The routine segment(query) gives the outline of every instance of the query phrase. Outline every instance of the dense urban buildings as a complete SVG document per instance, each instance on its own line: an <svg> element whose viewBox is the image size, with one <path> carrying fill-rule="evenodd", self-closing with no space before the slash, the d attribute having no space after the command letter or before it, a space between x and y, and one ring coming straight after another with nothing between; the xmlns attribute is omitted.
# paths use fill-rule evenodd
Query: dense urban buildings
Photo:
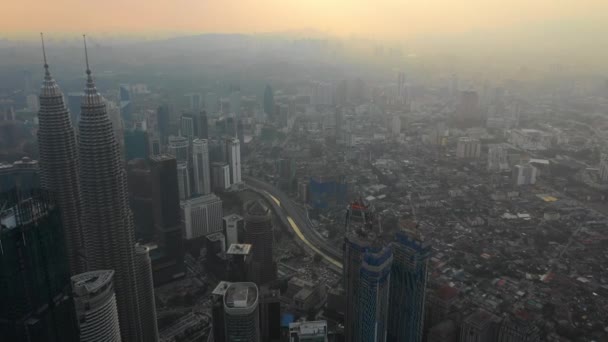
<svg viewBox="0 0 608 342"><path fill-rule="evenodd" d="M76 275L71 278L73 292L79 328L79 341L84 342L121 342L121 338L116 299L113 281L114 271L110 270L97 270Z"/></svg>

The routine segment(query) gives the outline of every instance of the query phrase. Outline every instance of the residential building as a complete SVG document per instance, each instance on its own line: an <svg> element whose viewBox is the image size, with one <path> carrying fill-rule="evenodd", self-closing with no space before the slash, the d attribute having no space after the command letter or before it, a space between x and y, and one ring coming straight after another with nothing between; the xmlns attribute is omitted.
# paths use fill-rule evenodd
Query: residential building
<svg viewBox="0 0 608 342"><path fill-rule="evenodd" d="M460 137L457 144L456 156L461 159L479 159L481 152L481 146L479 140L467 137Z"/></svg>

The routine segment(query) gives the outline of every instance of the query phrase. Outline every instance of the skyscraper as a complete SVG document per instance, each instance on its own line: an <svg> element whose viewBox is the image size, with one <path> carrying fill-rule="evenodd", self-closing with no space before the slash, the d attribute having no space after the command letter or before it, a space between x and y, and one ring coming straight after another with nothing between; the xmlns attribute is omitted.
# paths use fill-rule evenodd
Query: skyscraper
<svg viewBox="0 0 608 342"><path fill-rule="evenodd" d="M212 165L212 189L215 191L223 191L229 188L231 184L230 181L230 169L228 164L224 162L213 162Z"/></svg>
<svg viewBox="0 0 608 342"><path fill-rule="evenodd" d="M270 209L259 200L252 200L244 204L245 234L245 242L252 245L252 277L254 282L259 285L264 284L276 279L276 264L273 258L273 228Z"/></svg>
<svg viewBox="0 0 608 342"><path fill-rule="evenodd" d="M203 110L203 111L200 112L200 116L198 122L199 126L198 131L198 137L202 139L209 139L209 135L208 120L207 112Z"/></svg>
<svg viewBox="0 0 608 342"><path fill-rule="evenodd" d="M146 160L138 158L132 160L127 163L127 173L130 207L133 213L134 221L135 236L137 240L141 239L148 241L154 239L154 216L150 214L154 212L152 197L152 177L150 168Z"/></svg>
<svg viewBox="0 0 608 342"><path fill-rule="evenodd" d="M343 274L344 286L346 297L346 306L344 318L345 324L344 323L345 341L359 342L360 338L358 335L359 330L359 315L360 309L358 301L360 288L360 271L364 255L366 251L370 246L370 242L367 237L358 231L346 233L345 238L343 258Z"/></svg>
<svg viewBox="0 0 608 342"><path fill-rule="evenodd" d="M188 164L185 162L178 162L177 167L178 185L180 200L188 200L191 196L190 179L189 175Z"/></svg>
<svg viewBox="0 0 608 342"><path fill-rule="evenodd" d="M425 291L427 280L427 266L431 253L431 247L429 243L420 240L415 233L407 231L400 231L395 234L395 240L392 244L393 252L393 261L391 270L388 335L388 341L407 341L418 342L422 341L423 332L425 297Z"/></svg>
<svg viewBox="0 0 608 342"><path fill-rule="evenodd" d="M168 154L172 155L176 158L178 162L188 162L189 158L189 142L187 137L181 136L168 136Z"/></svg>
<svg viewBox="0 0 608 342"><path fill-rule="evenodd" d="M380 247L376 248L371 248L364 254L362 265L360 272L358 303L359 309L359 329L356 333L362 342L367 342L386 341L387 331L389 300L389 290L392 256L391 248L386 247Z"/></svg>
<svg viewBox="0 0 608 342"><path fill-rule="evenodd" d="M227 250L231 244L235 244L239 242L239 232L243 231L244 227L244 221L242 217L234 213L223 217L223 232L226 238L226 244Z"/></svg>
<svg viewBox="0 0 608 342"><path fill-rule="evenodd" d="M170 120L170 116L169 109L167 105L160 105L157 110L157 121L160 140L162 144L166 144L169 132Z"/></svg>
<svg viewBox="0 0 608 342"><path fill-rule="evenodd" d="M263 109L266 114L268 119L271 120L274 118L274 112L275 108L274 101L274 96L272 88L268 85L267 85L264 92L264 100L263 105L264 105Z"/></svg>
<svg viewBox="0 0 608 342"><path fill-rule="evenodd" d="M113 282L114 270L98 270L83 273L73 276L71 279L74 298L79 325L80 335L80 342L121 342L121 338L116 299Z"/></svg>
<svg viewBox="0 0 608 342"><path fill-rule="evenodd" d="M147 246L137 245L135 250L136 254L135 261L135 269L137 282L138 300L138 304L140 312L141 337L141 341L148 342L154 342L159 340L158 332L154 293L150 255L150 251Z"/></svg>
<svg viewBox="0 0 608 342"><path fill-rule="evenodd" d="M192 139L196 136L198 136L198 130L197 123L195 119L196 118L189 114L182 114L181 119L181 135L188 138L190 140Z"/></svg>
<svg viewBox="0 0 608 342"><path fill-rule="evenodd" d="M258 287L253 283L233 283L228 286L224 295L224 313L225 335L226 341L241 342L260 342L260 329L258 309Z"/></svg>
<svg viewBox="0 0 608 342"><path fill-rule="evenodd" d="M227 139L225 143L226 143L226 159L229 165L230 169L230 181L232 185L242 183L241 174L241 162L240 147L240 143L238 139L234 138L235 139Z"/></svg>
<svg viewBox="0 0 608 342"><path fill-rule="evenodd" d="M210 175L211 171L209 161L208 143L206 139L196 139L192 142L193 156L193 163L194 193L201 195L205 195L211 193Z"/></svg>
<svg viewBox="0 0 608 342"><path fill-rule="evenodd" d="M109 118L104 100L97 90L90 71L87 58L87 80L82 105L81 119L79 123L81 196L83 212L82 222L89 269L96 270L114 269L115 275L116 293L122 341L142 341L141 324L137 290L138 286L135 271L135 252L133 218L128 203L126 176L117 140Z"/></svg>
<svg viewBox="0 0 608 342"><path fill-rule="evenodd" d="M22 197L15 191L0 194L0 260L0 324L0 340L5 341L60 342L64 341L73 342L79 341L73 300L71 295L69 267L64 242L64 230L62 225L60 212L46 192L37 190L33 196Z"/></svg>
<svg viewBox="0 0 608 342"><path fill-rule="evenodd" d="M68 258L71 274L81 273L86 267L83 254L83 236L81 222L81 208L78 152L76 138L70 119L70 115L63 101L63 95L59 87L50 74L43 45L45 75L40 94L40 101L38 143L40 158L39 162L41 175L41 181L43 188L50 190L56 197L57 205L61 208L61 212Z"/></svg>
<svg viewBox="0 0 608 342"><path fill-rule="evenodd" d="M181 212L179 196L176 160L173 156L165 154L161 155L150 157L150 168L152 172L151 179L153 216L155 240L158 245L161 256L154 259L153 266L154 277L155 283L163 283L172 279L184 271L183 259L184 255L182 238L183 224L181 218Z"/></svg>

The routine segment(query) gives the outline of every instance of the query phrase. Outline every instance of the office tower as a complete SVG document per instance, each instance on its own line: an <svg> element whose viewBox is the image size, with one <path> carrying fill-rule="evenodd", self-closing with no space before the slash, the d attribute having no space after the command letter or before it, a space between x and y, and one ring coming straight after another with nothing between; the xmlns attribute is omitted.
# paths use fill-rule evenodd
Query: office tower
<svg viewBox="0 0 608 342"><path fill-rule="evenodd" d="M346 231L358 231L369 232L373 231L374 227L374 208L372 204L362 199L351 201L351 203L347 206L346 220L345 218Z"/></svg>
<svg viewBox="0 0 608 342"><path fill-rule="evenodd" d="M360 341L365 342L386 341L387 332L389 301L389 289L392 259L392 252L390 248L386 247L371 247L364 253L360 274L358 299L359 313L359 329L357 333Z"/></svg>
<svg viewBox="0 0 608 342"><path fill-rule="evenodd" d="M123 84L119 86L120 104L120 115L122 119L126 122L132 122L133 118L133 112L131 100L131 93L128 85Z"/></svg>
<svg viewBox="0 0 608 342"><path fill-rule="evenodd" d="M48 190L56 196L57 204L61 209L64 234L71 274L81 273L85 268L83 245L83 235L81 221L81 208L78 149L74 130L70 121L70 115L65 106L60 88L51 76L45 55L44 60L45 76L40 91L40 110L38 116L39 121L38 138L40 173L42 187Z"/></svg>
<svg viewBox="0 0 608 342"><path fill-rule="evenodd" d="M16 161L11 164L6 164L0 163L0 192L11 190L14 188L21 192L26 193L31 190L40 188L40 179L39 162L26 157L24 157L20 160Z"/></svg>
<svg viewBox="0 0 608 342"><path fill-rule="evenodd" d="M167 105L160 105L157 110L157 117L158 131L160 138L161 144L166 145L169 134L170 126L170 116L169 109Z"/></svg>
<svg viewBox="0 0 608 342"><path fill-rule="evenodd" d="M520 311L504 318L500 325L498 332L497 342L537 342L541 341L540 336L540 332L531 319L530 314L524 311Z"/></svg>
<svg viewBox="0 0 608 342"><path fill-rule="evenodd" d="M71 280L80 333L80 342L121 342L121 337L117 307L113 281L114 274L114 270L97 270L79 274L72 277Z"/></svg>
<svg viewBox="0 0 608 342"><path fill-rule="evenodd" d="M168 148L167 150L168 154L172 155L176 158L178 162L188 162L189 158L189 141L187 137L181 136L168 136Z"/></svg>
<svg viewBox="0 0 608 342"><path fill-rule="evenodd" d="M371 245L366 235L362 234L361 231L346 232L345 238L343 258L343 277L346 300L346 306L344 318L344 323L345 340L354 342L359 341L359 314L360 310L358 301L360 286L360 273L363 257L366 251Z"/></svg>
<svg viewBox="0 0 608 342"><path fill-rule="evenodd" d="M457 144L456 156L461 159L479 159L481 152L481 145L479 140L468 137L459 137Z"/></svg>
<svg viewBox="0 0 608 342"><path fill-rule="evenodd" d="M229 165L230 169L230 182L232 185L242 183L241 174L241 162L240 147L240 143L238 139L227 139L225 143L226 143L226 159Z"/></svg>
<svg viewBox="0 0 608 342"><path fill-rule="evenodd" d="M137 281L137 286L138 304L140 313L139 317L142 335L141 336L141 341L148 341L153 342L158 341L158 332L154 293L151 262L150 255L150 249L146 246L136 245L135 252L135 270Z"/></svg>
<svg viewBox="0 0 608 342"><path fill-rule="evenodd" d="M87 80L82 103L81 119L79 123L79 137L81 197L83 211L82 220L88 267L92 270L100 270L111 269L115 270L115 285L122 341L141 341L141 334L135 269L133 216L128 206L126 177L118 143L107 112L104 100L97 90L89 69L87 56Z"/></svg>
<svg viewBox="0 0 608 342"><path fill-rule="evenodd" d="M186 162L178 162L177 167L178 185L180 200L185 200L191 198L190 183L188 165Z"/></svg>
<svg viewBox="0 0 608 342"><path fill-rule="evenodd" d="M457 115L458 115L457 119L460 126L471 126L477 124L481 121L481 111L479 107L479 97L476 91L462 91L459 106L458 104Z"/></svg>
<svg viewBox="0 0 608 342"><path fill-rule="evenodd" d="M230 188L231 183L230 182L230 169L228 164L224 162L213 162L212 165L212 189L215 191L223 191Z"/></svg>
<svg viewBox="0 0 608 342"><path fill-rule="evenodd" d="M507 157L507 151L502 145L498 144L492 144L488 146L488 156L487 167L488 171L494 171L498 172L507 170L509 169L509 165Z"/></svg>
<svg viewBox="0 0 608 342"><path fill-rule="evenodd" d="M227 250L226 253L230 260L229 264L228 279L234 282L242 282L246 281L251 273L251 265L252 253L251 255L252 245L250 244L231 244Z"/></svg>
<svg viewBox="0 0 608 342"><path fill-rule="evenodd" d="M211 193L211 171L209 161L208 142L204 139L196 139L192 142L193 156L193 171L194 193L201 195L205 195Z"/></svg>
<svg viewBox="0 0 608 342"><path fill-rule="evenodd" d="M181 215L181 210L179 196L176 158L165 154L151 157L150 160L153 215L155 236L155 240L159 247L161 255L155 258L153 264L154 279L156 284L163 283L175 278L184 271L183 257L184 257L182 236L183 226Z"/></svg>
<svg viewBox="0 0 608 342"><path fill-rule="evenodd" d="M230 95L230 105L231 111L234 115L235 118L239 118L241 114L241 96L240 87L236 86L233 86Z"/></svg>
<svg viewBox="0 0 608 342"><path fill-rule="evenodd" d="M244 231L244 222L243 217L236 214L231 214L223 217L223 231L226 238L226 244L227 250L230 245L239 243L239 233Z"/></svg>
<svg viewBox="0 0 608 342"><path fill-rule="evenodd" d="M211 301L212 305L212 326L213 342L226 342L225 334L224 311L224 296L228 288L231 283L226 281L221 281L212 292L212 297Z"/></svg>
<svg viewBox="0 0 608 342"><path fill-rule="evenodd" d="M214 115L218 112L218 102L217 95L213 92L208 92L205 97L205 106L206 112L213 116Z"/></svg>
<svg viewBox="0 0 608 342"><path fill-rule="evenodd" d="M28 110L32 112L37 112L39 109L39 103L38 98L35 94L31 94L26 96L26 105Z"/></svg>
<svg viewBox="0 0 608 342"><path fill-rule="evenodd" d="M182 114L180 121L181 131L181 135L191 140L196 136L198 136L198 130L197 123L195 119L192 115L188 114Z"/></svg>
<svg viewBox="0 0 608 342"><path fill-rule="evenodd" d="M401 133L401 118L398 116L394 116L391 121L391 131L394 137L395 136L399 136Z"/></svg>
<svg viewBox="0 0 608 342"><path fill-rule="evenodd" d="M237 139L238 139L240 143L245 144L244 132L243 121L242 119L238 119L237 122L236 126L237 134ZM240 152L243 153L243 151Z"/></svg>
<svg viewBox="0 0 608 342"><path fill-rule="evenodd" d="M233 283L228 286L224 295L224 315L225 333L226 341L260 342L260 332L258 306L258 289L255 283L245 282L243 283Z"/></svg>
<svg viewBox="0 0 608 342"><path fill-rule="evenodd" d="M149 143L150 148L149 152L150 156L154 156L162 154L161 153L161 141L159 137L154 136L150 136Z"/></svg>
<svg viewBox="0 0 608 342"><path fill-rule="evenodd" d="M71 123L72 127L77 128L80 117L80 111L82 98L84 94L81 92L69 92L67 96L68 102L68 111L70 115Z"/></svg>
<svg viewBox="0 0 608 342"><path fill-rule="evenodd" d="M263 106L264 112L265 112L268 119L271 120L274 118L274 109L275 111L274 96L273 91L269 84L267 85L264 92L264 99Z"/></svg>
<svg viewBox="0 0 608 342"><path fill-rule="evenodd" d="M186 95L187 99L188 98L190 110L194 112L198 112L201 108L203 104L202 98L201 94L197 93L191 93Z"/></svg>
<svg viewBox="0 0 608 342"><path fill-rule="evenodd" d="M528 163L529 164L523 164L515 165L513 172L513 178L514 184L518 186L525 185L533 185L536 183L536 179L538 172L537 168Z"/></svg>
<svg viewBox="0 0 608 342"><path fill-rule="evenodd" d="M125 160L128 161L137 158L147 158L150 154L149 136L147 132L142 130L136 129L132 129L124 131L124 140Z"/></svg>
<svg viewBox="0 0 608 342"><path fill-rule="evenodd" d="M257 284L264 284L276 279L276 264L273 258L273 228L270 209L260 200L252 200L244 204L245 234L244 238L245 242L252 245L252 280Z"/></svg>
<svg viewBox="0 0 608 342"><path fill-rule="evenodd" d="M208 120L207 112L203 110L203 111L200 112L200 115L198 121L199 126L198 129L198 137L202 139L209 139L209 135Z"/></svg>
<svg viewBox="0 0 608 342"><path fill-rule="evenodd" d="M133 213L135 233L136 240L141 240L149 241L153 239L155 234L154 229L154 216L150 214L154 212L152 197L152 177L149 165L144 159L133 159L127 163L127 179L130 207Z"/></svg>
<svg viewBox="0 0 608 342"><path fill-rule="evenodd" d="M260 331L261 341L270 342L279 342L281 338L281 311L280 290L276 289L271 289L264 286L259 288L259 302L260 324Z"/></svg>
<svg viewBox="0 0 608 342"><path fill-rule="evenodd" d="M496 316L484 310L480 309L464 319L461 327L460 336L460 342L475 342L496 341L498 325L500 323L500 319Z"/></svg>
<svg viewBox="0 0 608 342"><path fill-rule="evenodd" d="M392 244L393 254L393 260L391 272L389 303L388 341L407 341L418 342L422 340L423 332L425 297L425 292L427 280L427 265L430 258L431 250L430 244L419 239L414 232L400 231L395 234L395 240Z"/></svg>
<svg viewBox="0 0 608 342"><path fill-rule="evenodd" d="M46 191L36 190L28 193L27 197L22 197L14 190L0 194L0 279L0 339L5 341L60 342L66 341L75 342L79 340L73 301L71 296L69 266L64 241L64 231L59 210Z"/></svg>
<svg viewBox="0 0 608 342"><path fill-rule="evenodd" d="M215 195L211 193L210 194L189 199L181 202L181 205L185 227L185 238L189 240L198 238L213 233L222 231L222 201Z"/></svg>
<svg viewBox="0 0 608 342"><path fill-rule="evenodd" d="M327 321L307 321L305 322L299 322L289 323L289 342L328 342L327 331Z"/></svg>

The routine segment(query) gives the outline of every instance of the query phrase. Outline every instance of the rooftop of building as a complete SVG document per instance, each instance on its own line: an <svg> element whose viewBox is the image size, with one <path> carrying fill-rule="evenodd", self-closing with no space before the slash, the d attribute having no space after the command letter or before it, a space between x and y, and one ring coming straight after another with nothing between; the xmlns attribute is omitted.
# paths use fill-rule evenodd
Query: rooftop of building
<svg viewBox="0 0 608 342"><path fill-rule="evenodd" d="M83 294L92 293L96 292L109 282L111 282L114 275L114 270L98 270L94 271L91 271L75 275L71 277L72 287L76 293L83 295Z"/></svg>
<svg viewBox="0 0 608 342"><path fill-rule="evenodd" d="M226 253L230 255L249 255L251 251L252 245L250 244L231 244L228 249Z"/></svg>
<svg viewBox="0 0 608 342"><path fill-rule="evenodd" d="M224 296L224 303L227 308L249 308L257 304L258 296L258 289L255 283L247 282L241 282L237 283L231 283L226 290Z"/></svg>

